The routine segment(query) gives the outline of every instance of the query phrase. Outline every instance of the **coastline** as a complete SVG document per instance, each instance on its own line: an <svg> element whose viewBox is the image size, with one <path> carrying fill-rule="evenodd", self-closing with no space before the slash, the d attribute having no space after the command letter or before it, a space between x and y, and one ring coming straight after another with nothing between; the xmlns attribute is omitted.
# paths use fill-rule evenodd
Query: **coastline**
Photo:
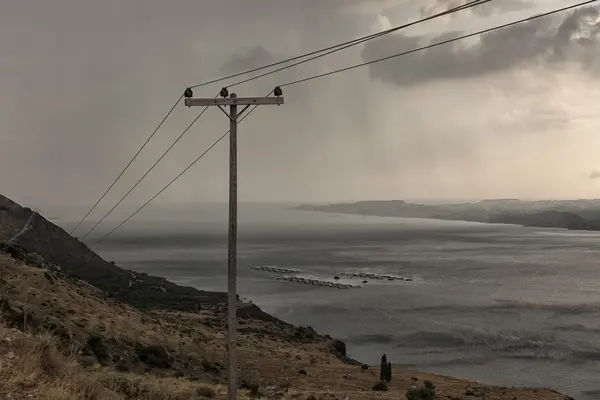
<svg viewBox="0 0 600 400"><path fill-rule="evenodd" d="M474 203L428 205L408 203L401 200L392 201L364 201L353 203L343 203L320 205L301 204L290 208L291 210L316 212L334 214L431 220L469 222L487 224L499 224L526 227L551 228L579 231L600 232L600 201L596 200L585 201L581 200L567 201L556 204L549 202L522 202L518 200L498 200L496 204L492 199Z"/></svg>
<svg viewBox="0 0 600 400"><path fill-rule="evenodd" d="M62 338L89 344L84 360L110 370L125 367L129 373L143 374L156 373L156 380L165 375L193 380L216 381L220 384L226 381L225 369L226 293L205 291L190 287L180 286L164 278L119 268L115 263L104 260L84 244L37 213L0 196L0 211L4 211L0 234L0 250L9 258L0 260L3 278L0 283L7 296L2 309L23 332L32 326L49 327ZM345 343L306 327L296 326L267 313L253 303L244 304L239 310L240 362L254 363L252 368L243 368L241 378L268 387L281 380L283 373L290 386L310 397L310 393L330 393L333 387L341 394L351 393L353 399L371 399L371 388L378 379L377 366L369 368L357 360L348 357ZM389 385L388 395L379 398L396 398L418 382L433 380L443 394L460 399L471 394L483 394L488 399L511 399L516 396L544 400L562 400L568 398L551 389L503 388L430 373L409 371L395 364L393 381ZM19 282L26 282L35 291L31 294ZM308 381L304 378L309 372L313 378ZM284 371L283 363L293 366ZM17 240L9 240L19 233ZM12 282L7 278L11 272Z"/></svg>

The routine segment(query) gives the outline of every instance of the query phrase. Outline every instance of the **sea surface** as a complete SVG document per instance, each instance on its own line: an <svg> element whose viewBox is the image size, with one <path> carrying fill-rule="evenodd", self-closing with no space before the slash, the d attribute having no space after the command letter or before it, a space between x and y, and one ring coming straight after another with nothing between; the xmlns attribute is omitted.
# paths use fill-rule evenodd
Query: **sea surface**
<svg viewBox="0 0 600 400"><path fill-rule="evenodd" d="M238 292L268 312L293 324L306 325L345 341L351 357L376 365L384 352L393 363L418 369L500 385L549 387L580 399L600 399L600 233L446 221L372 217L293 211L287 205L241 204L239 221ZM160 207L146 211L102 243L90 247L122 267L163 276L177 283L209 290L226 291L227 205ZM343 289L277 280L281 276L298 276L334 282L336 274L344 281L363 287ZM413 281L364 278L354 278L343 275L360 272L409 278ZM295 270L292 274L253 270L257 266L270 266ZM109 230L116 223L109 221L104 229ZM62 218L63 226L72 223Z"/></svg>

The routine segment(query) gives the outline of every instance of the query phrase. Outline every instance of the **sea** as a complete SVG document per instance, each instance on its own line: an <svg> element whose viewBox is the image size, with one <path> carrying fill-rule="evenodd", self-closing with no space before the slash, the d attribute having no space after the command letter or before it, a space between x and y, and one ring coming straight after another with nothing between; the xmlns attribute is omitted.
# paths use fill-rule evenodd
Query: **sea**
<svg viewBox="0 0 600 400"><path fill-rule="evenodd" d="M450 221L377 217L296 211L287 204L241 204L239 210L238 267L238 293L264 310L292 324L308 326L346 342L349 355L365 363L376 364L384 352L391 362L409 368L505 386L548 387L582 400L600 399L600 233ZM103 242L94 245L94 235L88 238L91 248L121 267L163 276L177 283L207 290L225 291L227 282L227 204L204 204L154 207L139 214ZM293 276L321 282L348 283L350 288L290 281ZM109 220L93 234L98 238L117 223ZM57 223L71 227L73 221L64 216Z"/></svg>

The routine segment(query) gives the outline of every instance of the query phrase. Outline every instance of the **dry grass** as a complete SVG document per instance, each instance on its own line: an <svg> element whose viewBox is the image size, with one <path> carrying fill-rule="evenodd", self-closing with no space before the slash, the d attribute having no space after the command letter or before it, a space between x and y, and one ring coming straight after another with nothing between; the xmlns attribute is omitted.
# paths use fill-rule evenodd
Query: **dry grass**
<svg viewBox="0 0 600 400"><path fill-rule="evenodd" d="M89 400L154 399L176 400L209 398L224 399L226 388L221 385L194 382L181 378L163 378L152 375L122 373L103 367L84 368L77 361L77 348L72 348L70 352L61 351L56 338L46 333L34 335L0 326L0 393L14 400L26 399L55 400L64 399ZM292 378L282 370L282 380L275 385L260 387L263 393L275 387L282 399L331 399L343 399L347 394L352 399L405 399L404 393L412 384L412 377L417 377L421 383L426 379L433 380L438 387L439 398L505 400L519 399L538 400L562 400L564 396L545 390L511 389L484 387L465 381L433 375L403 371L395 373L388 392L372 392L370 388L376 380L375 372L345 365L341 363L312 365L308 370L310 375ZM242 390L239 399L251 399L250 391Z"/></svg>
<svg viewBox="0 0 600 400"><path fill-rule="evenodd" d="M77 354L74 350L70 355L58 350L59 346L56 339L51 334L25 334L19 331L0 326L0 391L6 398L51 400L68 399L87 400L154 399L179 400L200 397L217 398L223 394L223 387L192 382L186 379L168 378L160 378L155 376L116 372L103 368L86 369L77 362Z"/></svg>

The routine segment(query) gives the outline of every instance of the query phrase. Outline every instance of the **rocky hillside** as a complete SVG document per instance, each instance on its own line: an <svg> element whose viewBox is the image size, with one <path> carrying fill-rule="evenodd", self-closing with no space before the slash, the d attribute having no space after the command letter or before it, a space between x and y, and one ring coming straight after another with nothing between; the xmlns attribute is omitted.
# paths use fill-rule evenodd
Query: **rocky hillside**
<svg viewBox="0 0 600 400"><path fill-rule="evenodd" d="M151 371L189 377L195 380L205 380L222 377L225 352L223 334L226 330L226 309L224 303L205 307L193 313L170 310L143 311L117 300L84 281L66 274L58 267L48 263L41 257L28 253L17 245L0 242L0 301L4 323L10 327L29 332L48 331L66 343L80 343L82 361L140 373ZM328 353L333 342L311 330L275 322L254 319L251 313L244 312L246 305L240 305L240 328L241 364L256 361L289 347L302 347L307 351ZM263 379L276 378L266 370ZM282 356L281 362L290 356Z"/></svg>
<svg viewBox="0 0 600 400"><path fill-rule="evenodd" d="M81 279L104 291L110 295L132 306L144 308L163 308L181 310L193 310L206 304L214 304L226 301L225 293L201 291L193 288L176 285L163 278L122 269L103 259L81 242L31 209L22 207L0 194L0 240L17 242L30 253L42 255L46 261L59 266L67 274Z"/></svg>
<svg viewBox="0 0 600 400"><path fill-rule="evenodd" d="M0 198L0 378L0 399L87 399L91 400L128 399L186 399L225 398L226 370L226 307L223 294L180 287L161 278L138 275L103 260L84 245L39 215L4 198ZM239 303L239 343L240 398L319 399L403 399L408 390L420 391L426 380L434 382L438 398L505 400L519 399L544 400L564 400L565 396L550 390L490 387L462 380L393 368L393 379L389 384L376 386L379 380L379 371L347 358L345 343L319 334L310 328L296 327L265 314L255 306Z"/></svg>

